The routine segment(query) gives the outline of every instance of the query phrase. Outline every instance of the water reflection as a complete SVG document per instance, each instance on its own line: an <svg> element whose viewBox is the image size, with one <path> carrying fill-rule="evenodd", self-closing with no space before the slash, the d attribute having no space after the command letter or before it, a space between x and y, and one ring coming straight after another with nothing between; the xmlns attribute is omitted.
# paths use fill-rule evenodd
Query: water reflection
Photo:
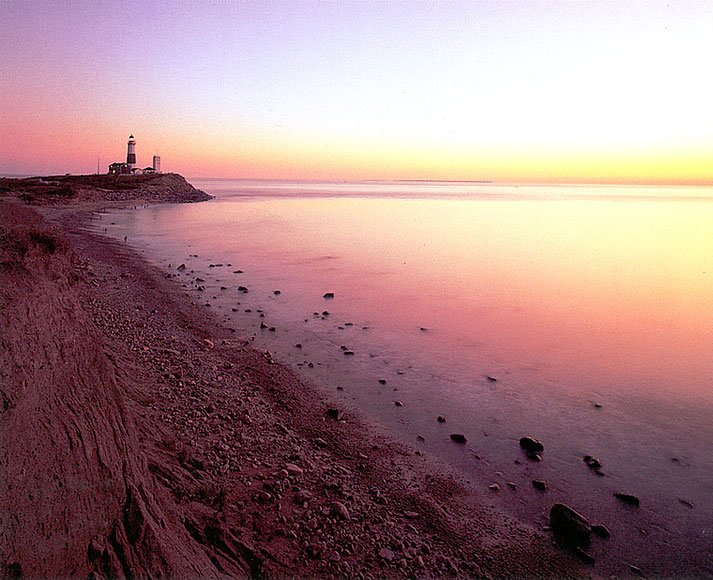
<svg viewBox="0 0 713 580"><path fill-rule="evenodd" d="M250 307L264 309L279 331L265 338L272 350L281 344L296 365L313 356L316 364L308 376L329 385L345 385L344 396L356 401L370 415L410 437L425 436L424 448L450 460L471 477L491 478L497 470L527 490L534 474L553 483L547 493L508 506L532 521L554 501L576 502L583 512L598 513L613 529L612 550L661 559L661 571L706 549L702 531L713 516L710 451L713 404L713 200L709 190L676 190L596 188L521 188L443 184L360 184L356 195L348 195L348 185L272 184L221 182L217 189L195 184L222 197L209 203L155 207L123 214L116 222L166 263L187 259L217 286L237 284L230 270L208 269L207 261L230 263L246 272L238 280L251 286ZM618 505L606 503L622 485L647 499L636 526L651 530L646 539L619 519ZM547 460L536 466L513 464L519 436L530 433L546 440ZM448 416L448 428L464 433L483 461L474 462L468 450L455 449L433 418L440 414ZM608 477L595 479L580 458L590 453L604 460ZM247 328L258 319L233 317L228 290L212 306ZM311 315L326 309L323 293L335 292L326 321ZM399 410L387 403L394 387L406 407ZM698 506L680 514L680 496ZM338 346L346 344L357 353L347 361ZM290 354L296 341L304 345L298 354ZM388 376L386 389L376 380Z"/></svg>

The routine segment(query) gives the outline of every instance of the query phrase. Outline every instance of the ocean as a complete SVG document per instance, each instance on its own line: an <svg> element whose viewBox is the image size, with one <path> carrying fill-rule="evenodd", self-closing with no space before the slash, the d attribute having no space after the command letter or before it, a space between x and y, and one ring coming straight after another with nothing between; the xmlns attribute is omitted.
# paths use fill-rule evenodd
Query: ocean
<svg viewBox="0 0 713 580"><path fill-rule="evenodd" d="M671 575L677 570L713 574L713 252L713 188L511 185L463 182L301 182L210 179L188 179L216 199L200 204L159 205L105 214L94 226L131 244L175 276L197 303L213 309L226 323L308 379L323 386L328 396L388 429L422 453L435 454L459 470L481 497L535 527L546 526L550 505L561 500L612 531L612 538L591 547L602 571L627 574L626 563L643 563L650 574ZM525 458L517 441L527 434L545 443L541 462ZM642 500L638 510L622 504L612 494L632 493ZM585 455L600 459L599 474L584 462ZM548 481L545 493L532 489L532 479ZM450 433L466 435L466 446L452 443Z"/></svg>

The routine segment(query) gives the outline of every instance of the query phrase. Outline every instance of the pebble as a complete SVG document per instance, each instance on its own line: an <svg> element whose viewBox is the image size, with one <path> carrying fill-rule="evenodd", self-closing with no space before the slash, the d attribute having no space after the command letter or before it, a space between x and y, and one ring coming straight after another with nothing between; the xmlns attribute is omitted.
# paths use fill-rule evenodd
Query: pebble
<svg viewBox="0 0 713 580"><path fill-rule="evenodd" d="M630 494L620 493L614 493L614 497L615 497L622 502L628 505L637 507L641 504L639 498L635 496Z"/></svg>
<svg viewBox="0 0 713 580"><path fill-rule="evenodd" d="M304 472L303 469L298 466L291 463L289 463L285 465L285 470L291 475L300 475Z"/></svg>
<svg viewBox="0 0 713 580"><path fill-rule="evenodd" d="M463 434L457 433L452 433L450 436L451 440L452 440L457 443L463 444L467 442L467 438Z"/></svg>
<svg viewBox="0 0 713 580"><path fill-rule="evenodd" d="M493 491L499 491L500 489L500 488L499 484L495 483L494 483L490 485L489 484L489 489Z"/></svg>
<svg viewBox="0 0 713 580"><path fill-rule="evenodd" d="M389 549L387 548L383 548L379 551L378 556L384 560L385 560L390 563L394 560L395 556L393 552Z"/></svg>
<svg viewBox="0 0 713 580"><path fill-rule="evenodd" d="M544 451L544 445L538 440L534 438L529 436L525 436L520 439L519 443L521 448L528 452L538 453Z"/></svg>
<svg viewBox="0 0 713 580"><path fill-rule="evenodd" d="M437 421L440 423L445 423L446 421L445 417L441 416L438 416Z"/></svg>
<svg viewBox="0 0 713 580"><path fill-rule="evenodd" d="M394 402L394 405L397 407L402 407L404 406L403 402L397 400L397 401Z"/></svg>
<svg viewBox="0 0 713 580"><path fill-rule="evenodd" d="M337 409L329 409L326 411L326 415L331 418L336 420L340 420L342 418L342 414L341 410Z"/></svg>
<svg viewBox="0 0 713 580"><path fill-rule="evenodd" d="M346 520L350 520L350 515L348 510L345 505L339 502L334 502L332 505L332 514L341 519Z"/></svg>
<svg viewBox="0 0 713 580"><path fill-rule="evenodd" d="M532 480L532 486L536 489L541 491L545 491L547 488L547 482L544 480Z"/></svg>
<svg viewBox="0 0 713 580"><path fill-rule="evenodd" d="M332 292L328 292L323 295L323 298L327 299L331 299L334 298L334 293Z"/></svg>

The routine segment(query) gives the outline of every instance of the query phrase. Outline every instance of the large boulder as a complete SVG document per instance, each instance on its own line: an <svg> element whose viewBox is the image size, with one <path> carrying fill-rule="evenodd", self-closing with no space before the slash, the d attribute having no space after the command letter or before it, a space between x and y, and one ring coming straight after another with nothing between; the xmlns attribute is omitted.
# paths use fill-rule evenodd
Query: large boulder
<svg viewBox="0 0 713 580"><path fill-rule="evenodd" d="M550 525L556 541L564 545L574 548L583 548L589 545L591 537L592 528L586 518L571 508L563 504L557 503L551 508L550 515Z"/></svg>

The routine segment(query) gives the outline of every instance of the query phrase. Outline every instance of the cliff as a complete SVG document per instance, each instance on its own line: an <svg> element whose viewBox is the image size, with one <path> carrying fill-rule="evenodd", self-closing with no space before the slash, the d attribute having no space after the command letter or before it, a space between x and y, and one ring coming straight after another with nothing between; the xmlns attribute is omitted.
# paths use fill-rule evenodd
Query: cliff
<svg viewBox="0 0 713 580"><path fill-rule="evenodd" d="M2 290L0 305L2 329L0 411L0 519L0 556L4 577L147 577L166 576L191 577L246 576L250 568L237 556L223 555L217 567L214 553L191 536L187 530L216 526L203 518L211 510L179 505L166 489L157 484L151 468L166 474L189 490L198 484L195 477L141 433L147 433L160 442L164 435L158 425L136 413L134 401L141 391L132 376L136 369L107 342L87 315L75 289L85 274L67 239L29 208L13 202L1 202Z"/></svg>
<svg viewBox="0 0 713 580"><path fill-rule="evenodd" d="M18 197L27 203L34 205L64 204L90 201L121 201L138 200L154 202L195 202L209 200L211 196L193 187L181 175L170 173L164 174L130 175L98 175L35 177L22 179L0 178L0 195Z"/></svg>

